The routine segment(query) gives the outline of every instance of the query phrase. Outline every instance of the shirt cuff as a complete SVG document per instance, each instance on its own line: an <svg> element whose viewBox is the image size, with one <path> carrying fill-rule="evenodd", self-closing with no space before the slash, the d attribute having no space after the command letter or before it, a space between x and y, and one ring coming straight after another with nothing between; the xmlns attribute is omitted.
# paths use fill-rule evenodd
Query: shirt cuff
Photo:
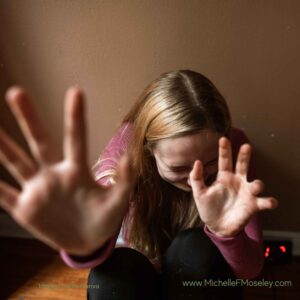
<svg viewBox="0 0 300 300"><path fill-rule="evenodd" d="M248 279L256 277L260 272L263 266L264 262L263 252L261 251L260 246L258 241L253 240L247 236L247 235L244 229L236 235L231 237L221 237L209 231L209 229L204 225L204 231L206 235L207 235L220 251L224 258L231 267L237 278L246 278Z"/></svg>
<svg viewBox="0 0 300 300"><path fill-rule="evenodd" d="M115 246L117 237L114 237L109 240L100 248L91 255L89 255L85 257L77 257L66 252L65 250L61 249L59 252L62 259L69 267L76 269L92 268L104 262L111 254L112 253Z"/></svg>

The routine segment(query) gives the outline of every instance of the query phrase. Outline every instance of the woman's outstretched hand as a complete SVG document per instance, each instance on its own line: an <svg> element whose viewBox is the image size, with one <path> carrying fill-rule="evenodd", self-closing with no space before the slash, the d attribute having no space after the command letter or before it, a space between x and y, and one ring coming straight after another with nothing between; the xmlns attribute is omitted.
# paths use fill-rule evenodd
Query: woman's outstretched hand
<svg viewBox="0 0 300 300"><path fill-rule="evenodd" d="M21 185L21 191L0 180L0 205L21 225L38 238L57 250L62 249L75 255L87 255L94 251L101 246L111 237L117 233L127 207L130 193L135 181L135 173L130 166L128 156L124 156L121 160L115 185L108 187L98 185L94 180L88 168L85 130L84 109L84 99L81 91L76 88L71 88L67 91L65 99L65 110L63 155L55 145L36 112L27 93L23 89L16 87L10 89L7 94L7 101L17 120L31 150L33 159L24 151L0 128L0 161Z"/></svg>
<svg viewBox="0 0 300 300"><path fill-rule="evenodd" d="M194 199L200 216L210 231L220 236L227 237L233 236L242 231L245 226L253 215L259 211L267 209L273 209L277 207L277 200L272 197L261 197L257 196L263 191L263 183L259 179L252 182L247 182L247 174L249 166L251 151L251 146L247 144L242 145L239 152L236 164L235 172L233 172L232 154L230 141L227 138L223 137L219 139L219 149L218 172L215 182L210 186L206 186L203 175L203 167L201 161L197 160L194 164L193 169L190 174L190 180L193 192Z"/></svg>

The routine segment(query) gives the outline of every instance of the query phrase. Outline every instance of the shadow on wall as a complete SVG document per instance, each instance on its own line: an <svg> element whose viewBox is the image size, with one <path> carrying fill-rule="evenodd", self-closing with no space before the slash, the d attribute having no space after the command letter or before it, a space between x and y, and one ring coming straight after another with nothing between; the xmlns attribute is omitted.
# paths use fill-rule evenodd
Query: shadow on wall
<svg viewBox="0 0 300 300"><path fill-rule="evenodd" d="M275 210L261 212L263 218L262 220L264 229L280 230L295 231L299 231L299 226L295 211L297 210L296 203L297 205L297 199L295 199L295 195L299 194L299 178L284 164L277 159L272 159L272 157L267 156L266 153L259 149L254 149L254 158L257 172L257 177L263 181L266 186L263 195L266 196L272 195L278 199L279 205ZM275 220L279 219L289 220L288 224L285 227L285 223L281 223L279 228ZM277 186L272 185L272 182L278 182L278 179L274 181L274 176L278 177L279 175L281 184ZM268 168L262 168L259 166L268 166Z"/></svg>

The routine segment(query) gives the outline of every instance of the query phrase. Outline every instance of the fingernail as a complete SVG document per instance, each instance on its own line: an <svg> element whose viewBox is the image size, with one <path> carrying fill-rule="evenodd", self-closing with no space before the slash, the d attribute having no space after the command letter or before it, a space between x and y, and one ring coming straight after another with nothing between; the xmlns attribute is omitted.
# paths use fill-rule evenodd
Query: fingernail
<svg viewBox="0 0 300 300"><path fill-rule="evenodd" d="M6 93L6 98L9 102L12 98L13 99L20 97L23 93L24 95L24 89L20 88L22 87L17 86L13 86L9 88Z"/></svg>

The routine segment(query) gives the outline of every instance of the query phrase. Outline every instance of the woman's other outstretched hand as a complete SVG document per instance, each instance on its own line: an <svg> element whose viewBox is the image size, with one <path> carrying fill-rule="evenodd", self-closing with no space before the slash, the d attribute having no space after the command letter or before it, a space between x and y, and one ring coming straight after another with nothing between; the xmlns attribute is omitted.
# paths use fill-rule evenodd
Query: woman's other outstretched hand
<svg viewBox="0 0 300 300"><path fill-rule="evenodd" d="M223 137L219 139L219 148L218 171L217 177L214 183L210 186L206 186L203 175L203 167L201 161L197 160L194 164L193 169L190 174L190 180L193 192L194 199L201 219L206 225L210 231L220 236L227 237L233 236L242 231L252 216L259 211L267 209L272 209L276 208L278 204L276 199L272 197L261 197L257 196L263 191L264 186L262 181L258 180L251 182L247 182L247 175L251 153L251 146L247 144L242 145L239 151L235 171L233 173L232 153L230 141L227 138Z"/></svg>
<svg viewBox="0 0 300 300"><path fill-rule="evenodd" d="M7 101L28 143L33 159L22 149L0 128L0 161L21 185L21 191L0 180L0 205L22 226L38 238L57 250L62 249L75 255L87 255L103 245L106 241L117 233L127 208L131 190L135 182L135 173L129 163L130 159L126 154L122 157L118 171L115 185L108 187L98 185L94 180L88 166L86 140L84 112L84 98L82 92L77 88L71 88L66 92L65 103L64 135L63 154L58 150L36 112L26 91L21 88L15 87L9 90L6 95Z"/></svg>

